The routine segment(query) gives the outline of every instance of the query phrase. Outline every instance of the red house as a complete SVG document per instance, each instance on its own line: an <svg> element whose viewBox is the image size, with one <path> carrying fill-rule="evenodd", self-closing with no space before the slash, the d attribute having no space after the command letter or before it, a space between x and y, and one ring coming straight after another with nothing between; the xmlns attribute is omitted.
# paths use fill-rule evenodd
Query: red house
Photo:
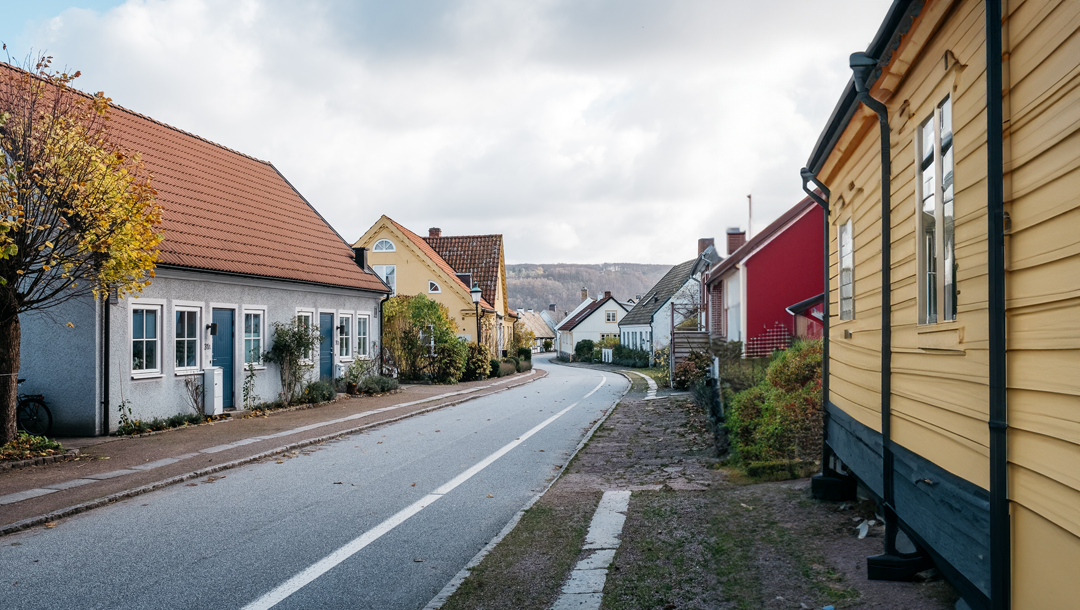
<svg viewBox="0 0 1080 610"><path fill-rule="evenodd" d="M709 269L704 276L708 331L712 340L743 341L745 357L763 357L776 350L788 348L796 335L820 335L820 326L800 331L796 319L788 308L813 298L821 293L823 282L823 262L822 210L809 198L805 198L747 242L743 231L728 229L727 244L729 256Z"/></svg>

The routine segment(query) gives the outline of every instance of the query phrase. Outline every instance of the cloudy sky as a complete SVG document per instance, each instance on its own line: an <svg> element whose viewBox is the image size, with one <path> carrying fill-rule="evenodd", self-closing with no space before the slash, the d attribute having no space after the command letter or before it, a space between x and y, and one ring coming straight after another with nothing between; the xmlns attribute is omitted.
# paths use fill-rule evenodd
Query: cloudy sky
<svg viewBox="0 0 1080 610"><path fill-rule="evenodd" d="M726 227L747 225L747 194L754 195L753 229L761 229L802 198L798 174L850 74L846 56L866 47L888 9L888 0L701 0L440 0L408 1L310 0L3 0L0 36L14 60L43 49L61 66L81 70L80 89L106 92L116 103L275 164L347 239L357 239L383 212L419 233L437 225L447 234L503 233L508 263L615 262L674 263L694 256L697 237L723 237Z"/></svg>

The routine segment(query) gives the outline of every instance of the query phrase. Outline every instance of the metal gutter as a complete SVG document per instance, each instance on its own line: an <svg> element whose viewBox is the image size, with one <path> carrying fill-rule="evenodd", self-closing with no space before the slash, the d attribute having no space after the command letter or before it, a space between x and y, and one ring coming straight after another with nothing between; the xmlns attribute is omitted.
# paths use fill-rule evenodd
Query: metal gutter
<svg viewBox="0 0 1080 610"><path fill-rule="evenodd" d="M1009 610L1011 594L1011 536L1009 514L1007 460L1007 388L1006 384L1007 352L1005 293L1003 158L1002 63L1001 0L985 0L987 134L988 298L989 350L990 516L990 571L991 607L995 610Z"/></svg>

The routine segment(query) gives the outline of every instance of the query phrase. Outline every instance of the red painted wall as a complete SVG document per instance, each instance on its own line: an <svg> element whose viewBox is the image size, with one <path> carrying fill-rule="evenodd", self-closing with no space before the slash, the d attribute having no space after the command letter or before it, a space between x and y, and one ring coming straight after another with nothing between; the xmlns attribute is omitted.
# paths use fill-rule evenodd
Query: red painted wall
<svg viewBox="0 0 1080 610"><path fill-rule="evenodd" d="M794 317L786 311L786 307L824 292L823 258L822 209L815 204L809 211L743 263L746 270L747 292L747 355L758 355L750 352L757 337L760 344L779 334L779 327L785 328L790 335L794 332Z"/></svg>

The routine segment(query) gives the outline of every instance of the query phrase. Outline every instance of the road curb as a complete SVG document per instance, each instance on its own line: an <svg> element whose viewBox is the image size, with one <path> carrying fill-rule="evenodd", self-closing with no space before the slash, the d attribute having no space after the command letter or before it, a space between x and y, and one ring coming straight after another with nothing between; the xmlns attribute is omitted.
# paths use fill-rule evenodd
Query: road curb
<svg viewBox="0 0 1080 610"><path fill-rule="evenodd" d="M588 443L596 432L610 416L618 404L629 392L633 384L631 379L626 375L620 372L614 372L627 379L628 383L627 389L615 400L604 415L596 421L576 447L556 476L546 487L531 498L508 522L500 532L471 559L422 610L439 610L458 589L474 568L478 566L487 555L515 528L526 511L536 504L560 479L562 474L566 472L578 454Z"/></svg>
<svg viewBox="0 0 1080 610"><path fill-rule="evenodd" d="M16 461L0 462L0 471L19 469L45 464L69 461L79 456L80 449L68 449L65 453L49 456L44 456L23 460Z"/></svg>
<svg viewBox="0 0 1080 610"><path fill-rule="evenodd" d="M0 537L28 529L32 527L79 514L110 504L147 493L186 481L252 463L278 454L340 438L372 428L389 424L426 413L499 393L534 382L547 376L547 371L537 370L538 374L519 384L509 385L484 394L467 396L444 404L435 405L395 417L316 437L299 441L232 461L200 469L127 490L104 496L100 498L19 521L0 527Z"/></svg>

